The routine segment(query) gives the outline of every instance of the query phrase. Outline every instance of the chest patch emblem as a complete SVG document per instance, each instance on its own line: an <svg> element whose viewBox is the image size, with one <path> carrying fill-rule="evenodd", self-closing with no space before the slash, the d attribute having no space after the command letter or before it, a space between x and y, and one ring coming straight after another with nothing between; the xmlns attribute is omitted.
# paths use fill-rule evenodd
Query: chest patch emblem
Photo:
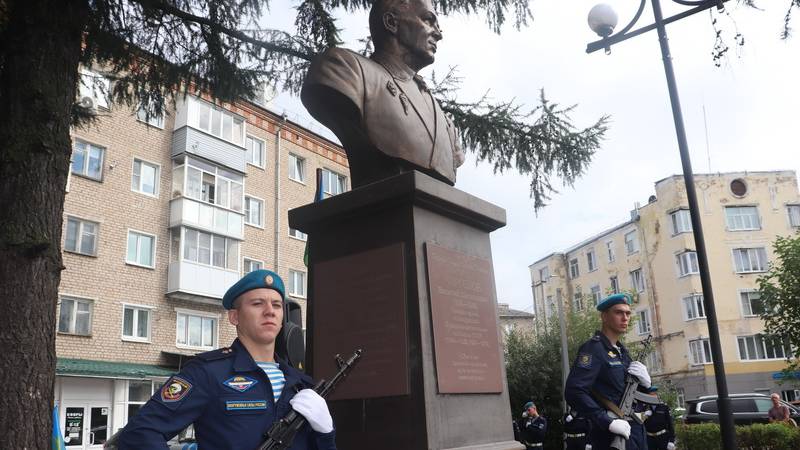
<svg viewBox="0 0 800 450"><path fill-rule="evenodd" d="M610 361L607 363L611 366L623 366L623 363L620 361Z"/></svg>
<svg viewBox="0 0 800 450"><path fill-rule="evenodd" d="M161 390L161 400L165 402L176 402L182 400L188 393L192 387L191 383L177 376L171 378L168 382L164 384Z"/></svg>
<svg viewBox="0 0 800 450"><path fill-rule="evenodd" d="M238 392L244 392L248 390L259 382L255 379L250 377L242 376L235 376L223 382L223 386L224 385Z"/></svg>
<svg viewBox="0 0 800 450"><path fill-rule="evenodd" d="M226 401L226 410L230 411L239 410L267 410L267 404L266 400L233 400L231 401Z"/></svg>
<svg viewBox="0 0 800 450"><path fill-rule="evenodd" d="M616 358L617 356L617 354L616 353L612 351L608 351L608 353L607 353L609 357Z"/></svg>

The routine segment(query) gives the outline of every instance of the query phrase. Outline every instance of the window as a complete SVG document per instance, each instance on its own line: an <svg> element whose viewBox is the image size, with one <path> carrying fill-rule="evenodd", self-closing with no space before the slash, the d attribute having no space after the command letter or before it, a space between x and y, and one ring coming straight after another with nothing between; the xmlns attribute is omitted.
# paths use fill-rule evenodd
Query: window
<svg viewBox="0 0 800 450"><path fill-rule="evenodd" d="M239 174L218 167L196 158L187 158L186 171L186 184L185 195L191 198L230 209L239 212L243 212L243 177ZM176 170L184 166L175 166Z"/></svg>
<svg viewBox="0 0 800 450"><path fill-rule="evenodd" d="M127 417L129 422L138 412L145 403L149 400L153 393L153 383L149 380L128 380Z"/></svg>
<svg viewBox="0 0 800 450"><path fill-rule="evenodd" d="M606 243L607 255L608 262L612 262L615 260L615 256L614 245L613 241L607 241Z"/></svg>
<svg viewBox="0 0 800 450"><path fill-rule="evenodd" d="M245 196L245 223L259 227L263 227L263 201L254 197Z"/></svg>
<svg viewBox="0 0 800 450"><path fill-rule="evenodd" d="M96 255L96 250L97 236L99 225L94 222L87 221L73 217L68 217L65 240L65 250L91 256Z"/></svg>
<svg viewBox="0 0 800 450"><path fill-rule="evenodd" d="M800 389L791 389L789 390L785 390L781 391L781 398L786 402L791 402L795 401L800 400Z"/></svg>
<svg viewBox="0 0 800 450"><path fill-rule="evenodd" d="M685 408L685 392L683 388L676 388L677 400L678 407Z"/></svg>
<svg viewBox="0 0 800 450"><path fill-rule="evenodd" d="M787 210L789 221L790 227L800 227L800 205L788 205Z"/></svg>
<svg viewBox="0 0 800 450"><path fill-rule="evenodd" d="M244 258L243 265L243 270L244 274L246 274L254 271L263 269L263 262L255 260L246 258Z"/></svg>
<svg viewBox="0 0 800 450"><path fill-rule="evenodd" d="M96 106L107 109L109 108L110 80L107 78L95 72L85 69L81 69L80 74L79 93L80 99L87 97L91 98Z"/></svg>
<svg viewBox="0 0 800 450"><path fill-rule="evenodd" d="M637 331L639 335L648 334L651 330L650 313L649 309L645 309L637 312Z"/></svg>
<svg viewBox="0 0 800 450"><path fill-rule="evenodd" d="M159 166L154 164L143 161L135 158L134 161L131 188L134 191L154 196L158 195Z"/></svg>
<svg viewBox="0 0 800 450"><path fill-rule="evenodd" d="M154 260L155 242L155 236L128 230L128 237L126 263L138 265L152 268L155 264Z"/></svg>
<svg viewBox="0 0 800 450"><path fill-rule="evenodd" d="M307 234L300 231L292 228L290 226L289 230L289 234L291 237L305 241L307 240Z"/></svg>
<svg viewBox="0 0 800 450"><path fill-rule="evenodd" d="M591 287L591 296L592 306L596 306L600 301L602 296L600 287L599 285L595 285Z"/></svg>
<svg viewBox="0 0 800 450"><path fill-rule="evenodd" d="M192 99L192 111L189 124L212 135L231 142L240 146L244 144L244 122L243 118L234 115L227 110L221 109L203 101Z"/></svg>
<svg viewBox="0 0 800 450"><path fill-rule="evenodd" d="M742 179L734 179L730 184L730 188L733 195L737 197L744 197L747 193L747 186L746 182Z"/></svg>
<svg viewBox="0 0 800 450"><path fill-rule="evenodd" d="M91 335L91 328L93 304L92 300L66 296L60 297L60 305L58 329L59 333L65 333L81 335Z"/></svg>
<svg viewBox="0 0 800 450"><path fill-rule="evenodd" d="M574 293L573 302L574 309L577 311L582 311L584 308L583 300L583 296L581 292L579 291L578 291Z"/></svg>
<svg viewBox="0 0 800 450"><path fill-rule="evenodd" d="M740 293L740 301L744 317L753 317L758 316L764 312L764 308L760 298L760 293L757 291L744 291Z"/></svg>
<svg viewBox="0 0 800 450"><path fill-rule="evenodd" d="M570 278L574 279L578 277L580 275L579 271L578 258L574 258L569 261Z"/></svg>
<svg viewBox="0 0 800 450"><path fill-rule="evenodd" d="M692 320L706 317L703 300L703 294L692 294L682 299L685 313L685 320Z"/></svg>
<svg viewBox="0 0 800 450"><path fill-rule="evenodd" d="M101 147L79 140L75 140L73 144L73 148L71 168L72 173L100 181L102 177L102 171L105 149Z"/></svg>
<svg viewBox="0 0 800 450"><path fill-rule="evenodd" d="M587 256L587 261L588 271L591 272L597 269L596 258L595 252L593 248L588 250L587 249L586 258Z"/></svg>
<svg viewBox="0 0 800 450"><path fill-rule="evenodd" d="M127 305L123 306L123 329L122 336L127 340L149 341L150 337L150 308Z"/></svg>
<svg viewBox="0 0 800 450"><path fill-rule="evenodd" d="M546 299L545 308L547 317L550 317L555 313L556 309L552 294L545 297L547 298Z"/></svg>
<svg viewBox="0 0 800 450"><path fill-rule="evenodd" d="M298 297L305 297L305 290L306 286L305 281L306 274L303 272L293 270L289 270L289 285L288 294Z"/></svg>
<svg viewBox="0 0 800 450"><path fill-rule="evenodd" d="M165 114L163 111L149 111L149 117L148 112L146 105L140 105L136 112L136 116L138 120L152 126L162 129L164 128Z"/></svg>
<svg viewBox="0 0 800 450"><path fill-rule="evenodd" d="M765 249L762 247L758 248L738 248L733 250L735 266L736 273L762 272L767 270L767 258Z"/></svg>
<svg viewBox="0 0 800 450"><path fill-rule="evenodd" d="M727 230L731 231L758 230L761 228L757 207L753 206L731 206L725 208Z"/></svg>
<svg viewBox="0 0 800 450"><path fill-rule="evenodd" d="M711 353L709 339L698 339L689 341L690 353L690 360L691 364L696 365L709 364L713 362Z"/></svg>
<svg viewBox="0 0 800 450"><path fill-rule="evenodd" d="M245 141L246 155L246 161L250 164L262 168L264 167L265 153L265 142L251 136L247 136Z"/></svg>
<svg viewBox="0 0 800 450"><path fill-rule="evenodd" d="M327 169L322 169L322 188L326 198L346 191L346 177Z"/></svg>
<svg viewBox="0 0 800 450"><path fill-rule="evenodd" d="M289 162L288 166L289 174L289 178L296 181L303 183L305 182L305 160L302 158L293 154L289 154Z"/></svg>
<svg viewBox="0 0 800 450"><path fill-rule="evenodd" d="M637 292L643 292L645 289L645 285L641 270L642 269L637 269L630 272L631 284L636 291Z"/></svg>
<svg viewBox="0 0 800 450"><path fill-rule="evenodd" d="M649 373L655 373L661 371L661 360L657 351L654 350L647 354L643 362L647 368Z"/></svg>
<svg viewBox="0 0 800 450"><path fill-rule="evenodd" d="M676 256L679 272L680 277L686 276L691 274L695 274L699 273L698 265L698 261L696 252L692 251L686 251L681 253Z"/></svg>
<svg viewBox="0 0 800 450"><path fill-rule="evenodd" d="M692 232L692 226L691 222L690 213L688 209L680 209L675 211L670 214L672 224L673 236L681 233Z"/></svg>
<svg viewBox="0 0 800 450"><path fill-rule="evenodd" d="M226 269L238 271L239 249L239 241L221 236L203 232L192 229L185 229L184 240L184 247L183 256L184 260Z"/></svg>
<svg viewBox="0 0 800 450"><path fill-rule="evenodd" d="M217 337L217 317L189 311L178 311L176 325L176 345L205 349L212 349L216 347Z"/></svg>
<svg viewBox="0 0 800 450"><path fill-rule="evenodd" d="M629 232L624 235L625 243L627 254L631 254L639 251L638 235L636 230L634 230Z"/></svg>
<svg viewBox="0 0 800 450"><path fill-rule="evenodd" d="M619 285L618 278L617 276L614 276L610 277L610 285L611 293L615 294L620 292L619 291Z"/></svg>
<svg viewBox="0 0 800 450"><path fill-rule="evenodd" d="M550 277L549 270L549 266L546 266L540 269L539 270L539 278L541 282L546 282L549 278Z"/></svg>
<svg viewBox="0 0 800 450"><path fill-rule="evenodd" d="M741 336L737 337L738 346L740 359L744 361L749 360L780 359L786 358L790 348L788 344L775 339L770 338L760 335L754 335L750 336Z"/></svg>

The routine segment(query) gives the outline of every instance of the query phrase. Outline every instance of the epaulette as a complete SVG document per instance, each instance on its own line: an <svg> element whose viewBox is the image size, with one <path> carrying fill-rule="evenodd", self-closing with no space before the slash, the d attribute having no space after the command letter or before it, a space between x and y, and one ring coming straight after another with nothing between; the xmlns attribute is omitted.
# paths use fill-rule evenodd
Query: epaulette
<svg viewBox="0 0 800 450"><path fill-rule="evenodd" d="M222 348L197 354L196 357L204 361L212 361L219 360L227 358L232 357L235 353L231 347L224 347Z"/></svg>
<svg viewBox="0 0 800 450"><path fill-rule="evenodd" d="M590 340L595 341L600 341L600 335L593 335Z"/></svg>

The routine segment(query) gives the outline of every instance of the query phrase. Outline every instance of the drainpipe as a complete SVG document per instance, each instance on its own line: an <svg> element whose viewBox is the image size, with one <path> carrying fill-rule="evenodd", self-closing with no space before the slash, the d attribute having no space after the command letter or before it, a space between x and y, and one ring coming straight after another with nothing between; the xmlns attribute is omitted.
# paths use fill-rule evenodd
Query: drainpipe
<svg viewBox="0 0 800 450"><path fill-rule="evenodd" d="M275 168L274 205L274 253L273 272L280 274L279 266L280 256L280 249L281 233L280 228L281 206L280 202L281 194L280 186L281 136L281 132L287 119L285 112L281 116L280 122L277 123L276 132L275 159L274 168Z"/></svg>

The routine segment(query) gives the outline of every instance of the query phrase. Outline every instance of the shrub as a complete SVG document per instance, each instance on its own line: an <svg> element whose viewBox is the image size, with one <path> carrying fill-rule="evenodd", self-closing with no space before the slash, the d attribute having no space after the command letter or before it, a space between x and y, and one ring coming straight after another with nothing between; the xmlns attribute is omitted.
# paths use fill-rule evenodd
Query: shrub
<svg viewBox="0 0 800 450"><path fill-rule="evenodd" d="M781 424L755 424L746 426L736 426L736 433L737 445L740 450L797 450L800 446L800 428L791 427ZM721 450L721 438L719 425L715 423L706 423L694 425L677 424L675 428L678 448L682 450Z"/></svg>

